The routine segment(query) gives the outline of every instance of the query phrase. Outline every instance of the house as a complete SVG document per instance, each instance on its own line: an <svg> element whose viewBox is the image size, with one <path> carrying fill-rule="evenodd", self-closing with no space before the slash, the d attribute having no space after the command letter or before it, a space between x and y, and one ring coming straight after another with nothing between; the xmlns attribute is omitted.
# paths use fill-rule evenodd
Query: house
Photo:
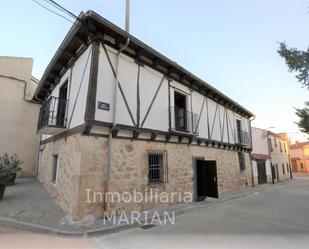
<svg viewBox="0 0 309 249"><path fill-rule="evenodd" d="M10 155L16 154L24 163L22 166L22 175L36 175L37 159L39 144L39 139L36 133L37 125L37 121L40 105L32 101L33 95L38 83L38 80L32 76L32 70L33 60L30 58L10 57L0 56L0 111L1 115L0 124L0 154L8 153Z"/></svg>
<svg viewBox="0 0 309 249"><path fill-rule="evenodd" d="M290 154L292 167L292 171L295 172L309 173L309 142L301 142L296 141L296 143L291 145L290 146Z"/></svg>
<svg viewBox="0 0 309 249"><path fill-rule="evenodd" d="M276 134L271 132L268 132L268 138L270 149L271 160L273 176L274 177L276 181L286 180L287 179L292 178L292 173L290 165L290 155L289 146L290 142L288 137L286 133L280 133Z"/></svg>
<svg viewBox="0 0 309 249"><path fill-rule="evenodd" d="M251 152L253 172L254 178L254 184L272 183L271 163L271 159L270 150L268 144L268 131L260 128L252 127L252 152Z"/></svg>
<svg viewBox="0 0 309 249"><path fill-rule="evenodd" d="M42 135L38 178L57 201L68 213L78 218L82 218L89 214L102 216L102 212L144 210L160 206L161 202L152 199L138 203L113 203L108 201L89 203L88 193L130 193L136 190L145 193L150 190L157 193L191 193L194 201L202 200L206 197L217 197L222 193L252 186L252 173L250 156L251 146L251 123L252 113L207 83L192 74L182 67L92 11L80 14L79 19L75 22L46 69L33 98L42 103L38 123L38 133ZM173 200L168 203L182 202Z"/></svg>
<svg viewBox="0 0 309 249"><path fill-rule="evenodd" d="M282 133L276 134L267 130L258 128L252 127L252 133L253 147L251 155L254 179L254 182L259 184L268 183L273 183L288 179L292 176L290 168L289 145L289 140L286 134Z"/></svg>

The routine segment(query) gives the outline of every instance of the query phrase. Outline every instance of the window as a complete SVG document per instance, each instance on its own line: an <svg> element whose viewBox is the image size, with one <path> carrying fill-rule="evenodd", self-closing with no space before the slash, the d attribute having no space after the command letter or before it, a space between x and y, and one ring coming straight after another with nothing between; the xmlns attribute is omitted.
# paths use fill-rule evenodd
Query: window
<svg viewBox="0 0 309 249"><path fill-rule="evenodd" d="M57 179L58 163L58 155L53 155L52 158L52 165L51 180L52 183L56 184Z"/></svg>
<svg viewBox="0 0 309 249"><path fill-rule="evenodd" d="M237 133L238 143L242 143L242 125L241 120L237 119L236 120Z"/></svg>
<svg viewBox="0 0 309 249"><path fill-rule="evenodd" d="M300 164L302 170L304 167L304 166L302 162Z"/></svg>
<svg viewBox="0 0 309 249"><path fill-rule="evenodd" d="M179 93L175 91L174 93L175 115L175 129L179 131L188 131L187 122L189 121L187 115L187 96L183 94Z"/></svg>
<svg viewBox="0 0 309 249"><path fill-rule="evenodd" d="M290 164L286 163L287 172L289 173L289 165Z"/></svg>
<svg viewBox="0 0 309 249"><path fill-rule="evenodd" d="M284 164L282 164L282 169L284 175L285 173L285 169Z"/></svg>
<svg viewBox="0 0 309 249"><path fill-rule="evenodd" d="M280 152L282 152L282 145L280 141L279 142Z"/></svg>
<svg viewBox="0 0 309 249"><path fill-rule="evenodd" d="M274 140L275 147L277 147L277 141L275 137Z"/></svg>
<svg viewBox="0 0 309 249"><path fill-rule="evenodd" d="M287 153L287 145L285 141L284 144L284 152Z"/></svg>
<svg viewBox="0 0 309 249"><path fill-rule="evenodd" d="M274 151L273 150L271 138L268 138L268 144L270 152Z"/></svg>
<svg viewBox="0 0 309 249"><path fill-rule="evenodd" d="M148 151L148 162L149 168L148 177L149 183L163 183L168 181L168 177L167 158L167 151Z"/></svg>
<svg viewBox="0 0 309 249"><path fill-rule="evenodd" d="M245 170L245 160L244 153L242 152L238 152L239 163L240 169L241 171Z"/></svg>

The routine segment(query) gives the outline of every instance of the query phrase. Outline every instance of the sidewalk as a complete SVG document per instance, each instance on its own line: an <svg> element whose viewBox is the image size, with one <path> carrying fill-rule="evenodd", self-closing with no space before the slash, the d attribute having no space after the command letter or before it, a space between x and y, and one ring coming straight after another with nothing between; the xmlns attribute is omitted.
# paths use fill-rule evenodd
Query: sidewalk
<svg viewBox="0 0 309 249"><path fill-rule="evenodd" d="M7 187L4 198L0 203L0 225L40 233L48 233L73 236L80 236L111 233L138 226L140 224L132 225L114 225L110 223L103 225L103 219L97 220L95 224L91 225L87 224L87 221L81 222L74 222L70 225L63 222L66 214L61 208L49 195L40 183L34 178L25 178L16 180L16 185ZM252 188L246 189L236 192L221 194L219 199L208 198L202 202L187 203L172 205L165 205L156 210L152 210L151 213L157 212L161 214L165 211L175 211L175 215L178 216L199 209L208 208L223 202L251 195L257 192L264 191L274 186L270 185L259 185Z"/></svg>

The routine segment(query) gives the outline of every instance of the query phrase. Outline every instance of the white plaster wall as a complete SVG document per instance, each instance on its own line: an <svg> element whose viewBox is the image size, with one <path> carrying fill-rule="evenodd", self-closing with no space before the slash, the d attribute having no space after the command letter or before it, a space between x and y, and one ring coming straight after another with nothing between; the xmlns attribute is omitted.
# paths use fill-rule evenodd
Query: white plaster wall
<svg viewBox="0 0 309 249"><path fill-rule="evenodd" d="M241 119L243 130L250 133L249 120L238 115L237 114L212 100L207 97L208 108L209 128L212 137L208 137L207 113L206 100L204 106L199 125L199 137L226 142L235 143L236 134L236 119ZM104 122L112 122L113 107L113 92L115 85L115 79L103 48L101 45L100 50L99 69L97 91L97 101L105 102L110 104L110 111L96 109L96 120ZM138 66L134 60L125 55L121 54L119 62L119 80L125 95L135 123L137 123L137 78ZM156 130L169 131L168 116L168 80L165 78L143 127ZM163 75L155 70L147 66L140 66L140 124L143 122L144 118L161 80ZM199 115L203 104L204 95L190 89L177 81L171 80L170 96L171 106L174 106L174 91L178 91L187 95L187 110ZM118 89L117 98L117 123L125 125L133 126L132 122L122 97ZM116 65L116 51L106 45L107 51L114 68ZM216 116L215 114L216 108L218 108ZM223 137L221 137L221 131L223 131ZM214 125L212 125L215 118Z"/></svg>
<svg viewBox="0 0 309 249"><path fill-rule="evenodd" d="M268 155L269 153L267 137L267 134L265 130L253 127L252 130L252 136L253 148L252 153L255 154L261 154Z"/></svg>
<svg viewBox="0 0 309 249"><path fill-rule="evenodd" d="M75 63L72 69L72 76L70 90L70 94L68 98L69 102L68 109L68 128L72 128L84 123L84 119L87 97L89 80L90 72L91 60L91 56L92 50L90 45L87 50L81 55ZM80 91L78 92L80 85L81 85ZM75 104L75 109L74 107ZM74 108L74 113L73 111Z"/></svg>

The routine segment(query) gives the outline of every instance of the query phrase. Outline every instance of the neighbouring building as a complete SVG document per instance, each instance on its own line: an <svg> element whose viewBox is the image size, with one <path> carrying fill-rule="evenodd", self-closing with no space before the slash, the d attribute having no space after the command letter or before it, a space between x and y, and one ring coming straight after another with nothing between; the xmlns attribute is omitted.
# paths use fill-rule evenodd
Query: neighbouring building
<svg viewBox="0 0 309 249"><path fill-rule="evenodd" d="M22 175L35 175L36 173L39 142L38 136L36 135L37 123L40 105L32 101L34 92L38 84L38 80L32 76L32 69L33 61L31 58L11 57L0 56L0 111L1 115L0 124L0 154L8 153L10 155L16 154L24 163L22 166Z"/></svg>
<svg viewBox="0 0 309 249"><path fill-rule="evenodd" d="M250 155L251 147L251 121L252 113L216 89L166 57L92 11L81 14L70 30L46 69L33 98L42 103L38 124L38 133L42 135L38 178L57 201L67 212L78 218L82 218L89 213L102 217L102 212L141 210L151 209L161 204L154 200L137 203L114 203L107 201L100 203L89 203L87 199L87 191L104 193L115 192L121 193L137 191L146 192L150 189L159 193L188 192L194 196L194 200L203 200L206 196L217 197L222 193L252 186L252 172Z"/></svg>
<svg viewBox="0 0 309 249"><path fill-rule="evenodd" d="M268 144L268 131L264 129L260 129L258 128L252 127L252 151L251 155L252 159L252 165L253 169L254 181L255 184L272 183L271 160L270 150Z"/></svg>
<svg viewBox="0 0 309 249"><path fill-rule="evenodd" d="M279 182L280 180L284 180L289 179L292 175L290 168L289 141L287 134L283 133L276 134L267 130L253 127L252 132L253 147L251 156L252 160L253 173L254 177L254 182L258 184Z"/></svg>
<svg viewBox="0 0 309 249"><path fill-rule="evenodd" d="M275 134L275 133L268 131L268 136L269 146L271 158L272 174L274 181L279 182L279 181L288 179L292 177L292 173L290 167L289 141L289 140L286 134L284 133Z"/></svg>
<svg viewBox="0 0 309 249"><path fill-rule="evenodd" d="M295 142L297 143L290 145L290 154L292 167L292 171L295 172L309 173L309 142Z"/></svg>

